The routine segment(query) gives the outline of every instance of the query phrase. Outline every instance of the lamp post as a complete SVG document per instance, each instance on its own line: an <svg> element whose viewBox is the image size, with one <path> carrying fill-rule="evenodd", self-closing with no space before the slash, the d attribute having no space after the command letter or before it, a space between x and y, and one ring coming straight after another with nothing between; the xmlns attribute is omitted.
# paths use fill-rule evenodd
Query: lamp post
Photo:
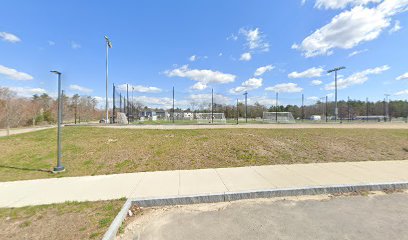
<svg viewBox="0 0 408 240"><path fill-rule="evenodd" d="M105 108L106 112L106 119L105 123L108 123L109 121L108 103L108 49L111 48L112 48L112 44L108 37L106 36L105 35L106 47L106 104Z"/></svg>
<svg viewBox="0 0 408 240"><path fill-rule="evenodd" d="M343 67L338 67L327 71L327 73L335 72L335 122L337 122L338 114L337 96L337 71L344 69L345 69L344 65Z"/></svg>
<svg viewBox="0 0 408 240"><path fill-rule="evenodd" d="M57 173L65 171L65 167L62 165L61 160L62 156L61 147L61 128L62 110L61 91L61 73L57 71L54 70L50 72L58 75L58 118L57 122L58 126L57 141L57 165L53 170L54 173Z"/></svg>

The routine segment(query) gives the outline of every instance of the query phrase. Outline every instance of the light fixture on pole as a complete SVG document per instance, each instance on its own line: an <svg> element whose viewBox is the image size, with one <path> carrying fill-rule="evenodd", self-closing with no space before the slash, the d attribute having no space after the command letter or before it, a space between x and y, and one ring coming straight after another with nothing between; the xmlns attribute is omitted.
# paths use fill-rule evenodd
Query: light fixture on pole
<svg viewBox="0 0 408 240"><path fill-rule="evenodd" d="M342 67L338 67L327 71L327 73L335 72L335 120L336 122L338 117L338 113L337 96L337 71L344 69L346 68L343 65Z"/></svg>
<svg viewBox="0 0 408 240"><path fill-rule="evenodd" d="M108 49L111 48L112 48L112 44L110 40L107 36L104 36L106 43L106 104L105 108L106 112L106 118L105 123L108 123L109 121L108 103Z"/></svg>
<svg viewBox="0 0 408 240"><path fill-rule="evenodd" d="M58 71L57 71L54 70L50 72L58 75L58 114L57 127L58 125L57 134L57 165L53 170L54 173L57 173L65 171L65 167L62 165L61 160L62 156L61 143L61 128L62 110L61 91L61 73Z"/></svg>

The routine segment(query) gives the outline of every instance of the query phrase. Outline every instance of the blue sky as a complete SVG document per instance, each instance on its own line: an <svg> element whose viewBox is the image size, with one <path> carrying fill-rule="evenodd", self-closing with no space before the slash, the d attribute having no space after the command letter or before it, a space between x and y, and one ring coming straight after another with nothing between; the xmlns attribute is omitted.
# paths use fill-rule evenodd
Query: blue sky
<svg viewBox="0 0 408 240"><path fill-rule="evenodd" d="M135 88L134 98L150 106L170 107L172 85L176 88L176 105L187 107L193 102L209 101L212 87L216 95L216 103L232 103L238 98L243 100L243 92L247 91L251 103L257 101L268 106L274 104L275 92L279 92L281 104L300 104L301 94L305 95L306 102L311 103L327 95L333 99L332 76L326 73L331 67L346 66L339 74L339 99L363 99L379 100L384 98L384 94L391 94L391 99L408 99L407 26L408 22L408 0L343 0L239 1L134 1L36 1L2 0L0 19L0 86L10 87L23 96L44 92L55 96L57 87L55 76L48 71L56 69L63 73L63 87L69 95L77 93L94 96L102 101L105 94L105 35L110 36L113 46L109 53L110 59L109 76L110 84L130 84Z"/></svg>

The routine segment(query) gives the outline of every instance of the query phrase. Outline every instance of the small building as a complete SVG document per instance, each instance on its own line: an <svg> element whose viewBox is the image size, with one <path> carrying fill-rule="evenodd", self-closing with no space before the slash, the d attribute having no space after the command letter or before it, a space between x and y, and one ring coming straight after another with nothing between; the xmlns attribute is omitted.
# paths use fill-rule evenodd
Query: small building
<svg viewBox="0 0 408 240"><path fill-rule="evenodd" d="M321 121L321 116L319 115L312 115L310 118L310 120L315 121Z"/></svg>

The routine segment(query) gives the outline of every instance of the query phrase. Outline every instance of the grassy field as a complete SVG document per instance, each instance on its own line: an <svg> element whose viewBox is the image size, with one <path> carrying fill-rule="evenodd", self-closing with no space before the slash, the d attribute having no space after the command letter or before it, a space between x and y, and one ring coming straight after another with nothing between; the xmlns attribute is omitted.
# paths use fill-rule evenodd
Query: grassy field
<svg viewBox="0 0 408 240"><path fill-rule="evenodd" d="M0 208L0 239L64 239L68 240L85 239L100 239L106 231L124 203L124 200L117 200L113 201L89 202L80 203L72 202L67 203L28 207L9 209Z"/></svg>
<svg viewBox="0 0 408 240"><path fill-rule="evenodd" d="M0 181L56 177L106 174L145 171L245 166L254 165L323 162L408 159L408 130L400 129L217 129L171 130L116 129L84 127L64 127L63 132L63 163L67 170L63 173L56 175L49 172L56 163L56 129L52 129L0 138Z"/></svg>

